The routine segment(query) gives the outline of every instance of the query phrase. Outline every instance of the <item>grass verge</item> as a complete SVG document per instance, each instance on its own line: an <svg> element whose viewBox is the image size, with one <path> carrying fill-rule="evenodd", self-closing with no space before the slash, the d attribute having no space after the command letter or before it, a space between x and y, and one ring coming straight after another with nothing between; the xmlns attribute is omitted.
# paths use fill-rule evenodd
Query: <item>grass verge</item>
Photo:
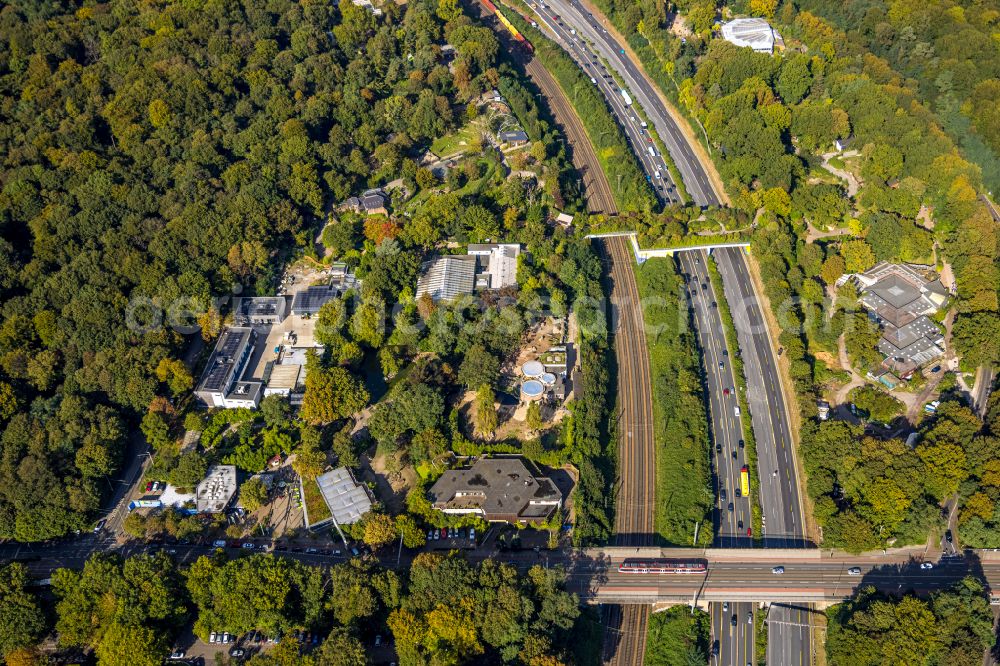
<svg viewBox="0 0 1000 666"><path fill-rule="evenodd" d="M759 609L754 615L755 621L754 641L755 655L755 663L759 666L766 666L768 631L768 627L765 621L767 612Z"/></svg>
<svg viewBox="0 0 1000 666"><path fill-rule="evenodd" d="M697 608L692 612L689 607L682 605L672 607L664 611L651 614L648 623L645 658L644 663L651 666L669 666L699 663L709 663L710 615Z"/></svg>
<svg viewBox="0 0 1000 666"><path fill-rule="evenodd" d="M736 383L736 392L740 408L741 429L745 443L745 456L751 471L750 476L751 495L754 500L751 505L753 533L755 541L759 542L763 539L762 520L762 512L759 496L759 473L756 446L748 404L746 397L747 385L743 361L739 351L737 333L731 311L724 292L722 280L713 258L706 263L713 289L716 293L719 313L722 321L725 340Z"/></svg>
<svg viewBox="0 0 1000 666"><path fill-rule="evenodd" d="M691 546L696 524L700 524L696 546L709 546L714 536L712 513L714 501L712 490L707 415L704 400L704 385L699 354L688 309L682 309L681 282L673 259L657 258L649 260L636 270L650 359L653 402L654 435L656 444L656 530L667 546Z"/></svg>
<svg viewBox="0 0 1000 666"><path fill-rule="evenodd" d="M684 202L690 202L690 197L679 170L672 157L649 118L644 108L636 102L632 108L638 118L646 123L646 131L653 140L654 145L659 152L676 187ZM620 89L628 88L617 72L602 58L606 69L614 78Z"/></svg>

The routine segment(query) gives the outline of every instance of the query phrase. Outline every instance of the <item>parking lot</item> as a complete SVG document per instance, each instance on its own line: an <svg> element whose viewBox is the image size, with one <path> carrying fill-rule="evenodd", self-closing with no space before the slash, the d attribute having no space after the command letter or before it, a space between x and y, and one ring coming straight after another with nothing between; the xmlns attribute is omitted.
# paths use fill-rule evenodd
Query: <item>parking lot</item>
<svg viewBox="0 0 1000 666"><path fill-rule="evenodd" d="M482 538L482 533L472 528L442 528L438 529L432 529L427 532L427 549L432 550L475 549L477 536Z"/></svg>

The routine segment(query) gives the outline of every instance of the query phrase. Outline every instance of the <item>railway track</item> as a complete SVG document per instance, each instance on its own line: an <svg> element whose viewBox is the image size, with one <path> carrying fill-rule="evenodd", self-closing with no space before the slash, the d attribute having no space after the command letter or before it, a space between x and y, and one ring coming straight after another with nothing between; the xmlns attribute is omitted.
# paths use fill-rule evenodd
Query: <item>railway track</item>
<svg viewBox="0 0 1000 666"><path fill-rule="evenodd" d="M549 102L550 109L556 121L564 132L571 151L572 162L581 176L585 189L585 195L590 212L613 215L618 213L609 183L594 150L593 145L582 124L578 115L551 74L532 55L524 65L527 72Z"/></svg>
<svg viewBox="0 0 1000 666"><path fill-rule="evenodd" d="M564 134L570 151L572 162L582 179L588 210L593 213L613 215L618 213L607 177L602 168L589 138L578 115L558 83L539 61L511 38L510 34L496 19L489 9L479 1L470 5L479 12L480 20L494 30L510 57L523 67L525 71L547 100L549 109L557 125Z"/></svg>
<svg viewBox="0 0 1000 666"><path fill-rule="evenodd" d="M617 429L619 441L619 477L616 484L617 492L614 545L619 546L656 546L655 521L655 453L651 391L651 375L639 294L632 266L632 254L626 239L619 237L603 239L606 258L610 265L613 335L618 371ZM643 663L649 606L609 606L604 609L605 632L604 661L615 666L630 666Z"/></svg>

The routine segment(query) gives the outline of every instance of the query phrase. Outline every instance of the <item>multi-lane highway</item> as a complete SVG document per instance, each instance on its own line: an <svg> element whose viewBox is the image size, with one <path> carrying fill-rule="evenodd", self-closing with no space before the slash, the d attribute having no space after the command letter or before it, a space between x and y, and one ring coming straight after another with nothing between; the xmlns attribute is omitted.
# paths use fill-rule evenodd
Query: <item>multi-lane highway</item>
<svg viewBox="0 0 1000 666"><path fill-rule="evenodd" d="M590 78L592 84L599 89L624 132L627 140L658 197L666 202L681 202L681 199L658 146L654 145L652 137L635 107L636 103L628 91L623 92L596 52L575 29L566 23L550 5L540 2L533 7L542 27L555 37L555 41L571 56ZM612 179L618 177L613 172L607 175Z"/></svg>
<svg viewBox="0 0 1000 666"><path fill-rule="evenodd" d="M710 412L717 509L715 546L725 548L748 548L752 546L752 497L742 493L740 478L742 467L748 464L743 437L741 416L738 416L738 399L735 379L717 299L723 297L715 293L707 268L708 255L704 251L683 252L678 255L682 272L685 278L688 298L692 308L702 354ZM754 654L753 603L726 602L713 604L709 610L712 619L713 663L725 665L741 666L753 660L746 657Z"/></svg>
<svg viewBox="0 0 1000 666"><path fill-rule="evenodd" d="M566 27L575 31L588 42L625 84L626 88L647 115L676 165L687 190L696 205L702 206L718 205L720 200L712 186L703 166L680 129L665 108L656 92L641 70L624 54L624 45L618 43L601 22L596 18L577 0L545 0L537 11L546 12L547 16L558 15Z"/></svg>
<svg viewBox="0 0 1000 666"><path fill-rule="evenodd" d="M609 271L612 324L612 333L618 369L616 419L615 427L619 444L619 474L617 488L614 545L624 547L647 547L655 545L655 457L649 360L638 291L633 270L633 257L630 246L624 237L612 237L603 240ZM642 605L610 605L603 609L606 631L605 646L605 661L625 665L642 663L649 609Z"/></svg>
<svg viewBox="0 0 1000 666"><path fill-rule="evenodd" d="M738 249L724 248L712 252L723 280L725 295L733 316L747 383L747 397L757 444L763 523L764 546L782 548L804 545L804 537L792 439L776 364L761 306L758 302L744 252Z"/></svg>
<svg viewBox="0 0 1000 666"><path fill-rule="evenodd" d="M717 249L713 254L723 280L725 295L733 316L747 383L747 396L757 448L763 539L764 546L782 548L808 546L803 521L803 510L798 490L791 428L782 391L774 352L762 308L755 292L745 253L738 249ZM768 662L775 664L810 663L809 608L778 605L769 609Z"/></svg>
<svg viewBox="0 0 1000 666"><path fill-rule="evenodd" d="M743 438L741 417L737 415L738 405L735 380L717 300L720 296L715 293L706 268L707 256L703 251L679 253L680 265L686 281L687 295L692 308L702 355L708 393L717 499L717 547L728 548L752 547L752 536L747 532L751 527L751 498L741 493L740 473L743 466L748 464Z"/></svg>

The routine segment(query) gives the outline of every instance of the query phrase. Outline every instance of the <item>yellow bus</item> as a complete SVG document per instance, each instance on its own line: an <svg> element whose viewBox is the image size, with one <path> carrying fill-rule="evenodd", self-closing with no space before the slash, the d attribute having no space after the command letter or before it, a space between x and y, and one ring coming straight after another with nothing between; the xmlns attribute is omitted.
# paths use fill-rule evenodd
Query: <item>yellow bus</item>
<svg viewBox="0 0 1000 666"><path fill-rule="evenodd" d="M740 483L742 494L745 498L750 496L749 477L749 470L748 466L744 465L741 469L740 474Z"/></svg>

